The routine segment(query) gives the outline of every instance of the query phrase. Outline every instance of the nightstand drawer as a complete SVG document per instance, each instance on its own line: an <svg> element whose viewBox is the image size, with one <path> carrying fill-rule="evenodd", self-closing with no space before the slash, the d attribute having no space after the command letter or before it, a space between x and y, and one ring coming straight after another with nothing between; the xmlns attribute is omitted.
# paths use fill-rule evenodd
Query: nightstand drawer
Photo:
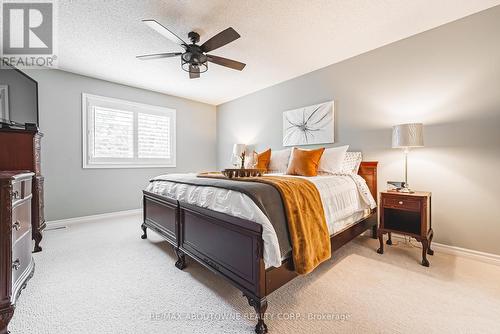
<svg viewBox="0 0 500 334"><path fill-rule="evenodd" d="M383 197L383 204L382 202L383 207L393 208L411 211L420 212L421 206L421 201L415 199L398 197L396 196L392 197L386 196L388 197Z"/></svg>

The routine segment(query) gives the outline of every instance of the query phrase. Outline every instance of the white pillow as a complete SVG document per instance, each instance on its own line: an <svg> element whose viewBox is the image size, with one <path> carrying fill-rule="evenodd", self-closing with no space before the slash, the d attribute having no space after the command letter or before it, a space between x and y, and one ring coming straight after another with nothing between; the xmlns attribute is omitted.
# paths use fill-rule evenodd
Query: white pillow
<svg viewBox="0 0 500 334"><path fill-rule="evenodd" d="M330 174L338 173L342 171L342 168L346 153L349 145L344 145L346 146L334 147L325 149L319 163L318 172Z"/></svg>
<svg viewBox="0 0 500 334"><path fill-rule="evenodd" d="M362 153L360 152L346 152L344 162L343 160L342 169L341 173L354 174L358 174L359 168L362 161Z"/></svg>
<svg viewBox="0 0 500 334"><path fill-rule="evenodd" d="M270 173L285 173L288 167L289 161L290 159L291 149L284 149L282 150L272 150L271 153L271 157L268 169Z"/></svg>

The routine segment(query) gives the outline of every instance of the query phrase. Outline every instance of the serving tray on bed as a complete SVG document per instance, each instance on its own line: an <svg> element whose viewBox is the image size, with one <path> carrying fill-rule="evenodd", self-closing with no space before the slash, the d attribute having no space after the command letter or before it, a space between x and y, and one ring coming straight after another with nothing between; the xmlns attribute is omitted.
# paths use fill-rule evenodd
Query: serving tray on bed
<svg viewBox="0 0 500 334"><path fill-rule="evenodd" d="M264 171L263 169L249 169L240 168L236 169L225 169L220 172L224 175L224 176L228 178L249 177L259 177L263 175Z"/></svg>

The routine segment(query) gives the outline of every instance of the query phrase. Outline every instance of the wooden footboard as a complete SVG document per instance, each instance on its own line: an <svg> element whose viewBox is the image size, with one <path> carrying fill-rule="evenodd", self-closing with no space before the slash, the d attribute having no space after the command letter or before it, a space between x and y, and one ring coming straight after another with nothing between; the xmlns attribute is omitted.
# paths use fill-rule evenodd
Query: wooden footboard
<svg viewBox="0 0 500 334"><path fill-rule="evenodd" d="M174 248L178 257L176 265L180 270L186 266L185 254L202 265L225 279L240 290L248 299L249 304L254 308L258 316L258 322L254 332L261 334L267 332L267 327L264 321L264 314L267 308L266 296L296 277L291 258L284 260L281 267L265 269L263 253L262 226L254 222L238 218L189 204L183 203L144 191L144 220L142 227L144 232L142 238L147 238L146 228L154 230L167 240ZM373 229L372 235L376 237L377 217L375 209L370 216L331 238L332 246L332 251L337 249L357 236L369 229ZM363 163L360 170L360 175L364 177L375 196L377 180L376 163Z"/></svg>
<svg viewBox="0 0 500 334"><path fill-rule="evenodd" d="M179 249L186 254L214 272L219 274L227 279L245 293L257 297L264 297L264 292L261 288L261 281L265 275L263 256L262 226L256 223L180 202L180 222Z"/></svg>

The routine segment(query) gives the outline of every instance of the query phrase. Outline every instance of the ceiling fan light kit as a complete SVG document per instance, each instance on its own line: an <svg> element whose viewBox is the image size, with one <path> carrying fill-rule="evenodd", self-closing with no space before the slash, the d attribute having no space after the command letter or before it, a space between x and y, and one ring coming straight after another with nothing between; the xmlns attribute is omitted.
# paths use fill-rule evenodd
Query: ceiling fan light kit
<svg viewBox="0 0 500 334"><path fill-rule="evenodd" d="M185 52L163 53L137 56L138 59L144 60L157 59L181 56L181 67L184 71L188 72L191 79L200 78L200 73L205 73L208 69L208 61L218 65L241 71L246 65L246 64L233 60L217 56L207 54L207 53L230 43L241 36L232 28L228 28L214 36L201 45L196 44L200 41L200 35L193 31L188 34L191 44L185 42L172 32L155 20L151 19L142 20L147 26L156 31L173 42L184 48Z"/></svg>

